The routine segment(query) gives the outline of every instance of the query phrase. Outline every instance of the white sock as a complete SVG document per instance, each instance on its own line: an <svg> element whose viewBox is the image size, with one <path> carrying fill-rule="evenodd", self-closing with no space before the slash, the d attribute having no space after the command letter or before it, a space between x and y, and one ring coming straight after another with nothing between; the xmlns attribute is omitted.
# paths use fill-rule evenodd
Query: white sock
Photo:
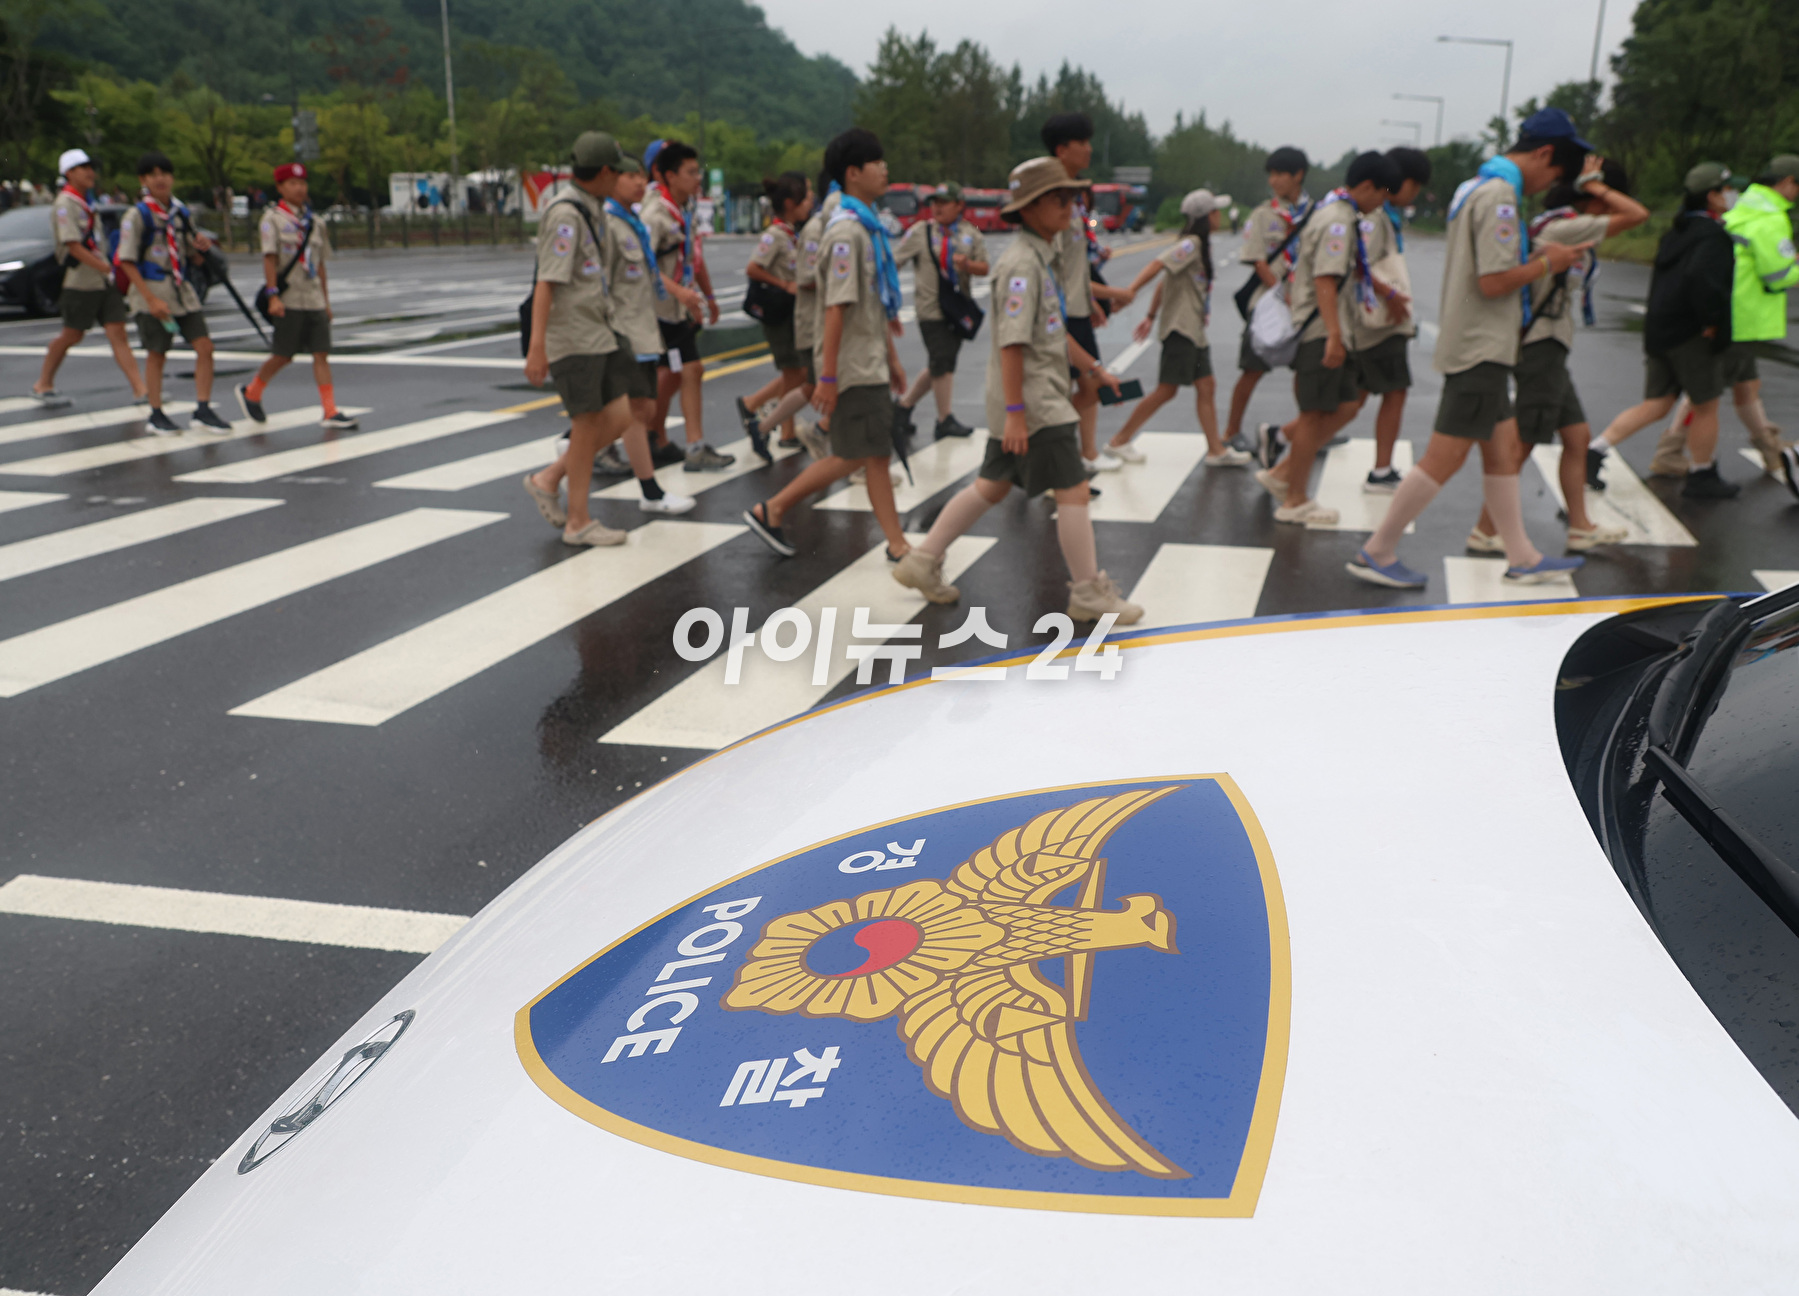
<svg viewBox="0 0 1799 1296"><path fill-rule="evenodd" d="M1095 539L1090 518L1089 504L1072 505L1058 504L1057 533L1061 549L1074 583L1080 584L1096 579L1098 572Z"/></svg>
<svg viewBox="0 0 1799 1296"><path fill-rule="evenodd" d="M1530 567L1541 561L1543 556L1530 541L1523 524L1519 480L1516 475L1483 475L1483 493L1487 507L1505 547L1508 564L1513 567Z"/></svg>
<svg viewBox="0 0 1799 1296"><path fill-rule="evenodd" d="M1715 459L1702 462L1696 460L1691 463L1689 469L1689 474L1703 472L1711 470L1715 464Z"/></svg>
<svg viewBox="0 0 1799 1296"><path fill-rule="evenodd" d="M945 504L924 540L917 548L931 556L939 559L944 556L950 543L967 531L991 506L972 482L955 495Z"/></svg>
<svg viewBox="0 0 1799 1296"><path fill-rule="evenodd" d="M1591 448L1596 451L1602 456L1610 455L1614 447L1603 435L1592 441Z"/></svg>
<svg viewBox="0 0 1799 1296"><path fill-rule="evenodd" d="M1384 566L1396 560L1396 545L1401 534L1430 505L1442 487L1420 467L1413 465L1397 486L1384 519L1363 547L1368 555Z"/></svg>

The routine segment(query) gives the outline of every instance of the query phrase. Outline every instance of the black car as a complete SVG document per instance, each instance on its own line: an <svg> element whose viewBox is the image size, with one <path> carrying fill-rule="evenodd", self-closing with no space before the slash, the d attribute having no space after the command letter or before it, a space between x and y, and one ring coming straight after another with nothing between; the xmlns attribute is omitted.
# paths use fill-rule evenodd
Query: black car
<svg viewBox="0 0 1799 1296"><path fill-rule="evenodd" d="M56 260L50 205L17 207L0 214L0 305L22 308L29 315L43 316L56 315L65 265ZM96 241L105 249L127 206L103 202L96 207L100 228ZM203 303L214 281L205 263L196 265L190 278Z"/></svg>

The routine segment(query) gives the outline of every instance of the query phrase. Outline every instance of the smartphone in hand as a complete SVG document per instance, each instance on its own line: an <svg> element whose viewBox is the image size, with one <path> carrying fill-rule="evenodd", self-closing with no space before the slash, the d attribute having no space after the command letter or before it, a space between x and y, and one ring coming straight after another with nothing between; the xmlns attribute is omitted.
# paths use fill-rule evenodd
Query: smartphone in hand
<svg viewBox="0 0 1799 1296"><path fill-rule="evenodd" d="M1101 386L1097 391L1101 405L1112 405L1142 398L1144 394L1141 380L1132 379L1121 382L1116 395L1110 387Z"/></svg>

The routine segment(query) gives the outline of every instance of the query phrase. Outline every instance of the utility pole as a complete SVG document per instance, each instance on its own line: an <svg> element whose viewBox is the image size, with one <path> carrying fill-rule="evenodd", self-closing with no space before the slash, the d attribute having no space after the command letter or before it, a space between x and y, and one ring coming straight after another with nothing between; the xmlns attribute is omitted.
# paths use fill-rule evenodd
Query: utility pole
<svg viewBox="0 0 1799 1296"><path fill-rule="evenodd" d="M454 205L460 173L454 97L451 41L448 11L448 0L440 0L444 61L444 76L450 140L450 200Z"/></svg>
<svg viewBox="0 0 1799 1296"><path fill-rule="evenodd" d="M1501 125L1501 148L1507 131L1506 120L1509 104L1509 85L1513 59L1514 41L1506 39L1454 37L1445 35L1438 38L1439 43L1462 43L1492 46L1504 46L1506 53L1501 105L1499 117Z"/></svg>
<svg viewBox="0 0 1799 1296"><path fill-rule="evenodd" d="M1606 7L1606 0L1600 0L1598 11L1589 80L1595 83L1599 82L1599 68Z"/></svg>
<svg viewBox="0 0 1799 1296"><path fill-rule="evenodd" d="M1439 96L1399 93L1394 93L1393 98L1397 100L1408 100L1434 103L1436 107L1436 130L1434 147L1440 147L1443 142L1442 134L1445 99Z"/></svg>

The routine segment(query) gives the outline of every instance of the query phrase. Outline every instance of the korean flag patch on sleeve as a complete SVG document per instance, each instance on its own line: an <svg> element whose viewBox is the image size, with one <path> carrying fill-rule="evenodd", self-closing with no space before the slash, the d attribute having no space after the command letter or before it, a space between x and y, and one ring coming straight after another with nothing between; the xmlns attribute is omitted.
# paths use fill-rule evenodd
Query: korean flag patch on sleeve
<svg viewBox="0 0 1799 1296"><path fill-rule="evenodd" d="M1015 276L1009 280L1009 290L1013 293L1024 293L1028 288L1028 281L1026 277L1022 276Z"/></svg>

